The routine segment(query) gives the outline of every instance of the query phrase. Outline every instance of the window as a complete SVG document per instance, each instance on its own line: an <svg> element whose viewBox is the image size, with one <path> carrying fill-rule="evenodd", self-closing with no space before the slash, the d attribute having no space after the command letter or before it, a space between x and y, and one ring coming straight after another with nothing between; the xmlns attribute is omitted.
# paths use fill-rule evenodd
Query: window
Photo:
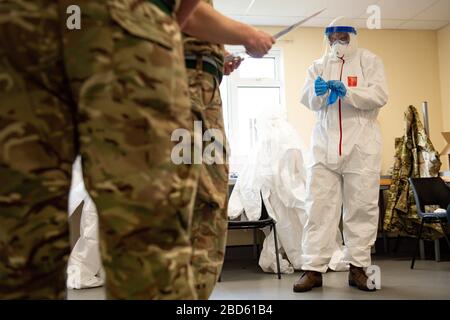
<svg viewBox="0 0 450 320"><path fill-rule="evenodd" d="M227 136L231 148L230 167L230 173L238 173L245 163L250 151L256 144L258 140L257 122L259 115L275 110L285 110L284 93L282 69L282 54L281 49L271 49L269 54L260 59L246 58L238 69L229 76L225 77L221 85L221 92L223 104L224 119ZM242 49L230 48L226 48L230 52L242 52Z"/></svg>

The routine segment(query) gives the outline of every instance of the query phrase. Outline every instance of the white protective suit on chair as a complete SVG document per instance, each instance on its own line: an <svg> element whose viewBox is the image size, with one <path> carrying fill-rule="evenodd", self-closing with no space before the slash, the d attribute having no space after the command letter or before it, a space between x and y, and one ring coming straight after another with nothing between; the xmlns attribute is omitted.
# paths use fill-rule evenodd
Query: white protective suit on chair
<svg viewBox="0 0 450 320"><path fill-rule="evenodd" d="M81 159L79 156L73 165L71 190L69 196L69 214L72 214L79 205L84 201L81 217L80 226L80 237L72 250L68 264L68 279L67 284L69 289L78 289L102 286L104 282L103 276L101 272L102 267L99 249L98 217L96 208L94 203L88 194L85 188L83 178L81 164Z"/></svg>
<svg viewBox="0 0 450 320"><path fill-rule="evenodd" d="M269 216L275 220L278 238L278 244L280 251L285 253L287 260L280 255L280 269L282 273L293 273L295 269L300 271L302 264L302 232L306 219L304 208L305 186L306 177L303 160L303 153L304 148L298 135L288 122L283 114L275 112L264 115L258 119L258 133L259 139L257 145L250 153L249 160L241 172L231 195L228 207L228 216L234 220L243 214L245 220L258 220L261 215L261 194ZM266 231L266 236L258 263L265 272L276 272L276 257L274 241L274 233ZM334 244L334 252L329 262L329 267L337 271L348 270L347 266L342 263L343 249L339 244L343 242L338 240Z"/></svg>
<svg viewBox="0 0 450 320"><path fill-rule="evenodd" d="M371 248L376 238L379 212L378 201L382 143L380 129L377 118L380 108L387 103L388 93L383 64L380 58L367 50L358 48L355 29L350 35L350 43L346 45L339 44L314 63L309 69L301 97L302 104L316 113L317 119L311 141L311 162L308 168L306 208L308 219L304 230L303 247L303 270L325 272L329 260L333 253L332 249L341 215L341 207L343 203L343 233L346 250L344 260L358 267L368 267L371 263ZM325 81L340 80L345 85L346 94L331 105L327 105L328 93L322 96L316 96L315 81L320 75ZM354 29L351 25L338 18L329 26L343 29L327 29L336 32Z"/></svg>

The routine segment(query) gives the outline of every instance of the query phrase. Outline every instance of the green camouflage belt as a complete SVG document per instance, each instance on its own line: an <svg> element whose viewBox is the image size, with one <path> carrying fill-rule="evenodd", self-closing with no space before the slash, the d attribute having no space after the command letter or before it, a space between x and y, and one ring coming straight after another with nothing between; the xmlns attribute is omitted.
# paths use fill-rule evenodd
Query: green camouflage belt
<svg viewBox="0 0 450 320"><path fill-rule="evenodd" d="M185 60L186 68L191 69L197 69L198 63L198 59L200 58L201 60L202 70L212 75L217 78L217 79L220 85L221 82L223 77L223 73L217 62L214 59L207 56L203 56L189 55L190 56L185 56Z"/></svg>

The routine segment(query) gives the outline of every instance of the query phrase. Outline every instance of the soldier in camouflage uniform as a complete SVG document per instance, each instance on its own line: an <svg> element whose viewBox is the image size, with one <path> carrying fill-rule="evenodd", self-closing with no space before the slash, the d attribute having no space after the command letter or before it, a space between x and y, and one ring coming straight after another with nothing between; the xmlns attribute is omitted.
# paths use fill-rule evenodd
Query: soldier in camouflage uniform
<svg viewBox="0 0 450 320"><path fill-rule="evenodd" d="M227 63L224 71L224 61L225 51L223 45L200 40L194 37L185 35L184 41L186 65L188 70L189 86L194 119L202 122L202 132L212 130L221 137L215 137L214 148L220 154L213 154L214 163L208 163L208 159L203 159L201 167L197 194L195 202L192 226L192 240L193 252L192 263L194 272L195 286L199 299L208 299L220 274L225 253L228 220L226 207L228 198L227 192L228 188L227 144L225 134L220 93L219 88L224 72L228 74L239 66L240 60L235 60ZM202 0L196 12L204 8L203 15L195 17L198 19L217 22L218 26L201 26L201 38L205 37L211 39L215 29L217 43L222 43L226 41L230 44L243 44L252 56L261 57L268 52L274 41L271 36L250 26L242 24L221 15L211 9L213 0ZM208 143L204 143L203 149L210 147Z"/></svg>
<svg viewBox="0 0 450 320"><path fill-rule="evenodd" d="M140 1L129 0L69 1L40 0L36 1L5 0L0 4L0 299L22 298L43 299L63 298L65 294L65 270L69 251L67 213L67 196L70 184L71 166L78 152L82 155L86 186L98 209L100 222L101 251L107 278L106 289L108 298L161 299L196 299L191 265L190 226L197 174L191 165L174 165L170 158L173 145L169 137L175 128L192 128L192 119L182 49L181 35L173 13L179 5L179 0L172 7L164 0ZM81 30L67 30L66 25L66 8L73 4L81 6ZM222 206L222 198L216 201Z"/></svg>
<svg viewBox="0 0 450 320"><path fill-rule="evenodd" d="M189 82L189 89L195 121L202 121L202 131L210 129L218 129L222 133L224 145L217 145L218 149L223 150L223 156L220 162L209 165L202 163L201 168L197 194L195 202L192 226L192 238L193 254L192 261L194 272L196 290L200 299L208 299L220 274L225 252L227 229L227 213L226 209L228 181L228 166L226 162L226 144L222 110L222 105L219 87L223 72L224 56L224 45L212 44L185 35L184 41L186 62ZM203 0L211 4L212 0Z"/></svg>
<svg viewBox="0 0 450 320"><path fill-rule="evenodd" d="M429 177L438 177L441 165L439 154L434 148L432 143L428 137L421 122L417 111L414 106L409 106L405 114L406 127L404 136L395 140L395 161L392 173L392 183L388 192L386 213L384 219L384 230L396 233L403 236L408 236L417 237L421 221L417 213L416 205L414 199L413 191L408 182L408 178ZM434 224L425 224L423 228L423 239L433 240L443 236L443 232L439 223Z"/></svg>

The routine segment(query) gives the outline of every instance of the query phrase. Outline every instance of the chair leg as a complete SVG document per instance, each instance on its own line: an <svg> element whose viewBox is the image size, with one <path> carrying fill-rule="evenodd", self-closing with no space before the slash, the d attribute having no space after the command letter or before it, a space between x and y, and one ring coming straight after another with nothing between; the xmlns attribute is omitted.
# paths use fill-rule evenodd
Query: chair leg
<svg viewBox="0 0 450 320"><path fill-rule="evenodd" d="M434 242L435 256L435 260L436 262L440 262L441 261L440 252L440 243L439 239L435 239Z"/></svg>
<svg viewBox="0 0 450 320"><path fill-rule="evenodd" d="M417 240L416 246L413 257L411 265L411 269L415 268L414 267L415 261L416 255L417 257L417 252L419 248L422 232L424 223L424 219L423 218L420 226L419 233Z"/></svg>
<svg viewBox="0 0 450 320"><path fill-rule="evenodd" d="M446 228L445 224L441 221L440 222L441 226L444 234L444 236L446 240L447 244L449 247L450 249L450 242L448 237L447 236L446 232Z"/></svg>
<svg viewBox="0 0 450 320"><path fill-rule="evenodd" d="M277 236L276 227L274 223L273 225L274 239L275 247L276 259L277 267L278 279L281 279L280 265L279 258L278 245L277 240Z"/></svg>
<svg viewBox="0 0 450 320"><path fill-rule="evenodd" d="M420 260L424 260L426 259L425 250L425 244L423 239L420 240L419 252Z"/></svg>

